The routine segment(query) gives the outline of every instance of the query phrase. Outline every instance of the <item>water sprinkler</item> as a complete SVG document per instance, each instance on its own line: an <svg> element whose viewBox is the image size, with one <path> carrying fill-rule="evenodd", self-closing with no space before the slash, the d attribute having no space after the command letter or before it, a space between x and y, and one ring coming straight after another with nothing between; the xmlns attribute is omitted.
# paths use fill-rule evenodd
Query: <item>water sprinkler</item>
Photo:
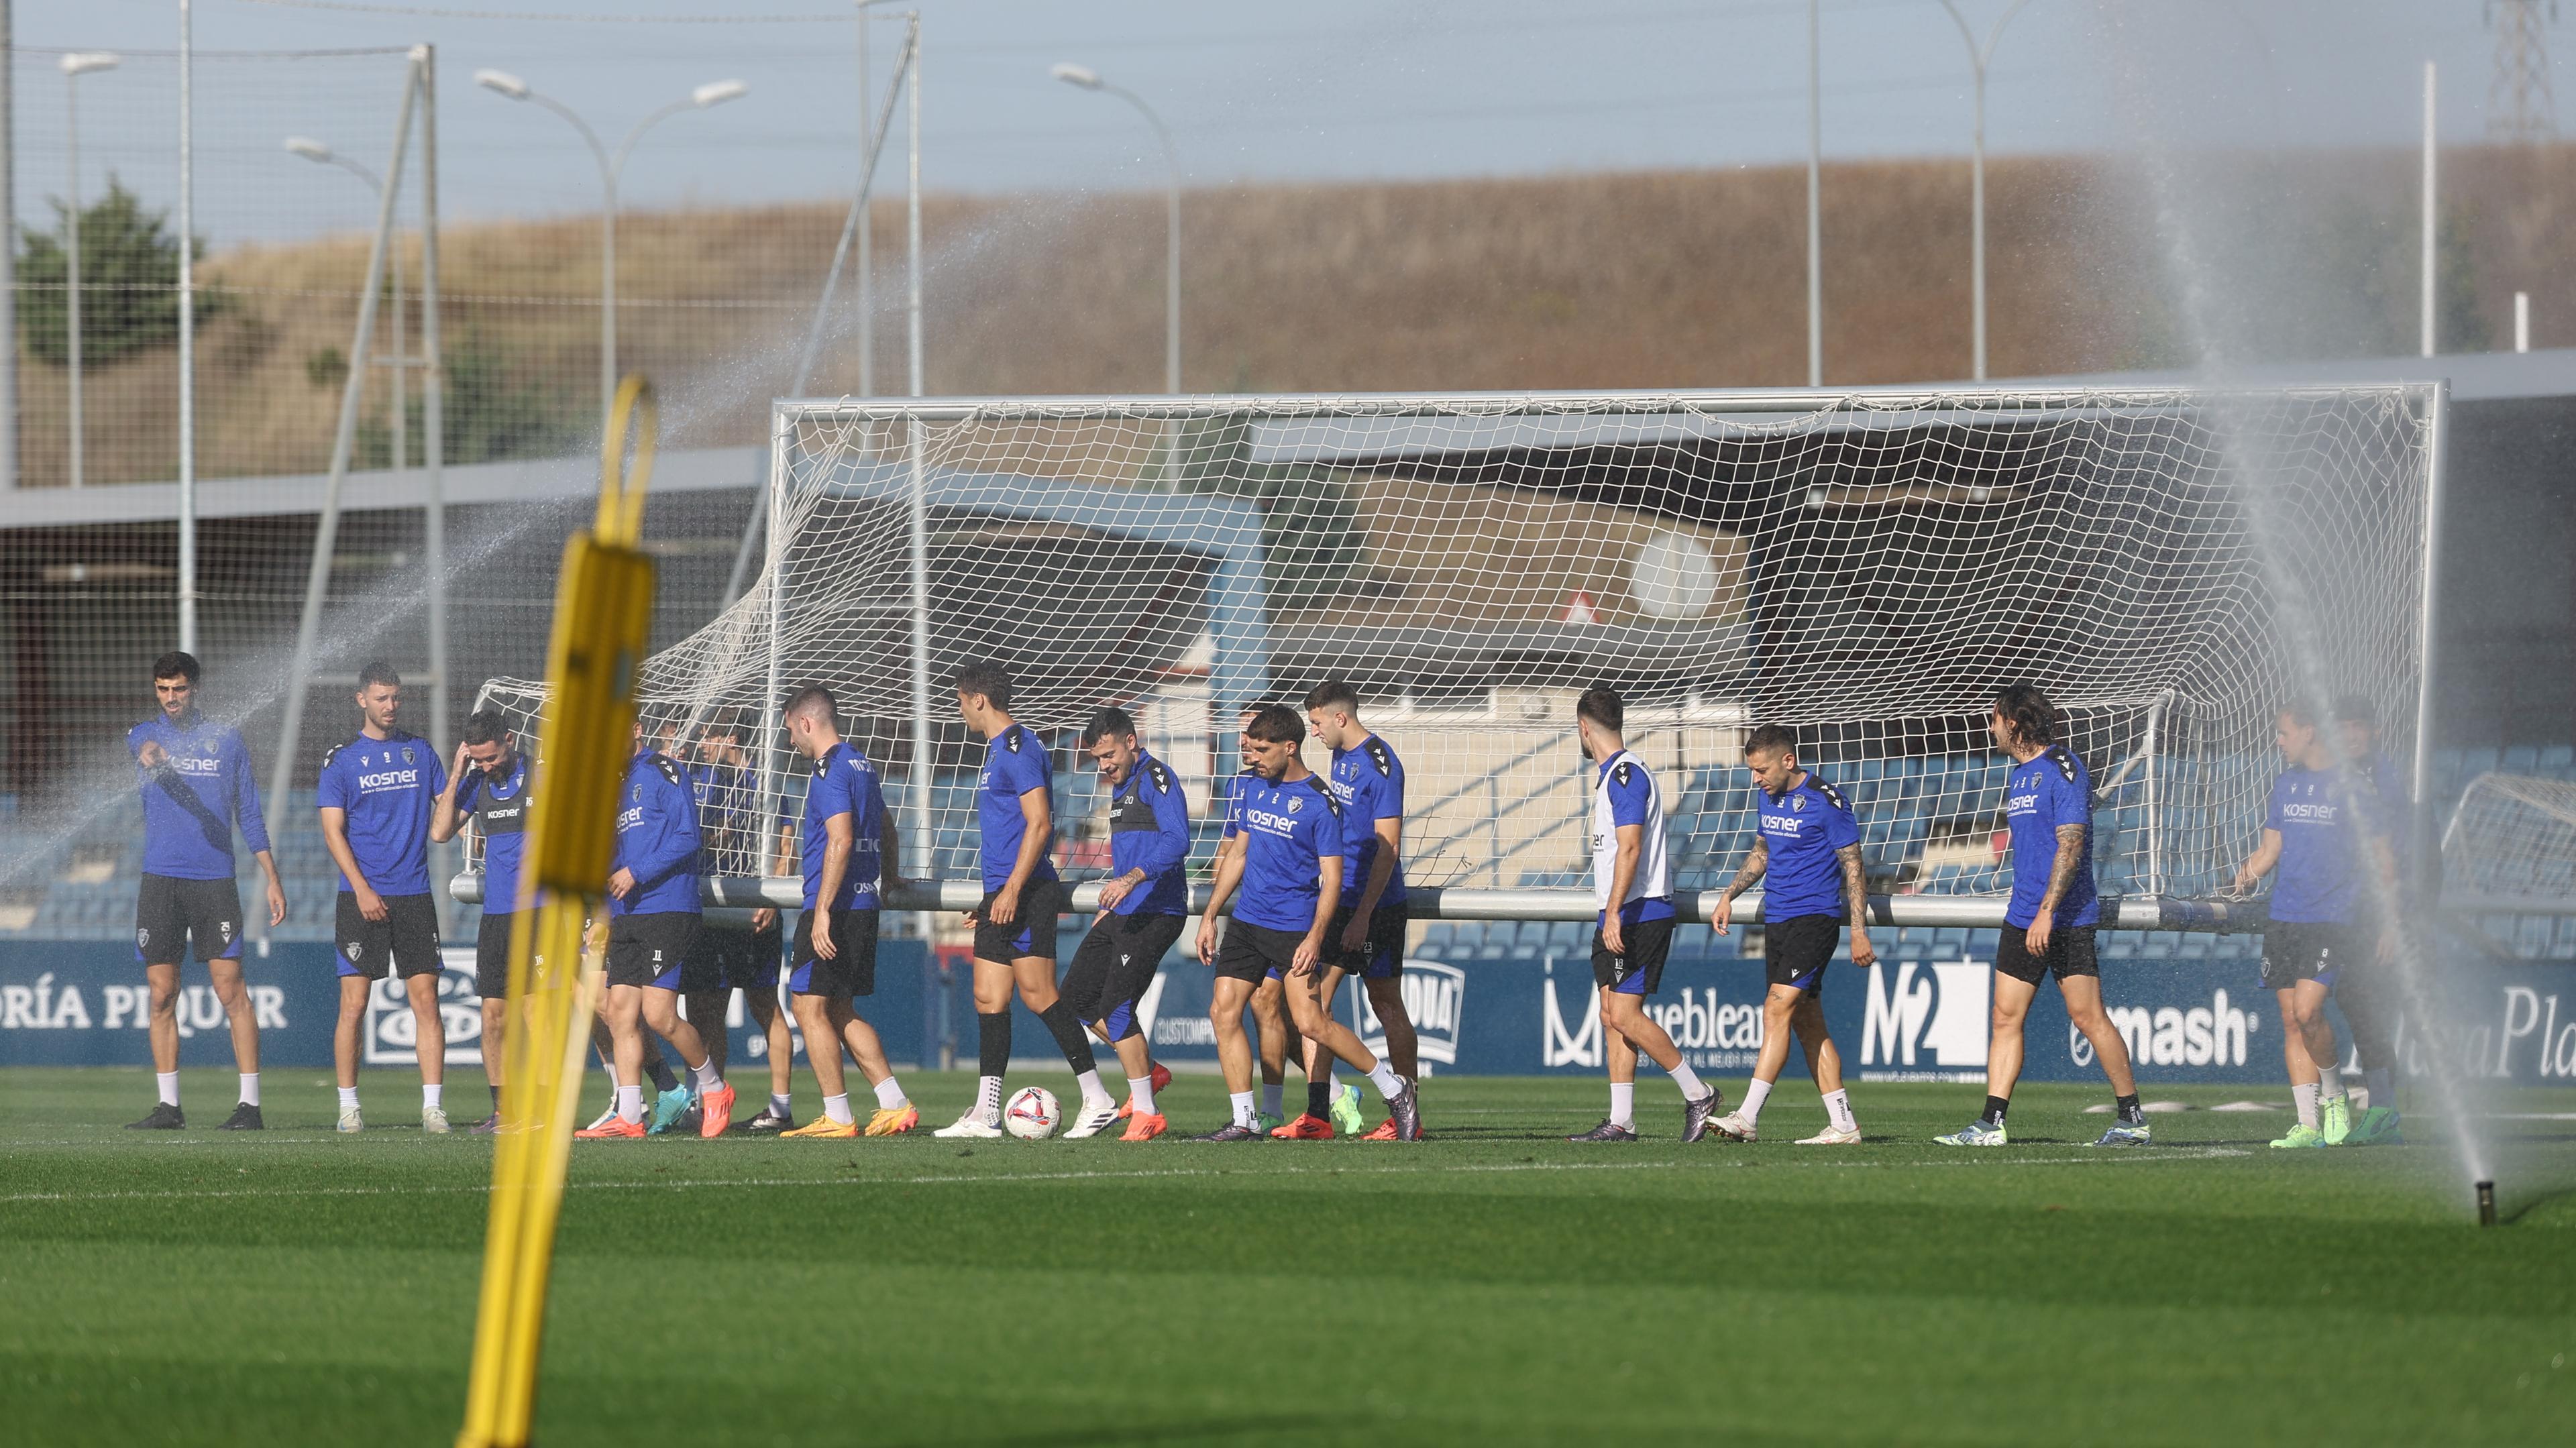
<svg viewBox="0 0 2576 1448"><path fill-rule="evenodd" d="M2491 1180L2475 1182L2478 1224L2482 1227L2492 1227L2497 1225L2497 1213L2494 1184Z"/></svg>

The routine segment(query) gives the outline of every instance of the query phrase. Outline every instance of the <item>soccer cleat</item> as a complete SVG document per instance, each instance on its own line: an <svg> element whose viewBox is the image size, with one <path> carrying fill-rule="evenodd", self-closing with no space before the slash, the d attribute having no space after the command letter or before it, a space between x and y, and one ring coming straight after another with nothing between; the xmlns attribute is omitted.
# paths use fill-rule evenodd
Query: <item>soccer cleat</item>
<svg viewBox="0 0 2576 1448"><path fill-rule="evenodd" d="M2273 1149L2284 1149L2322 1148L2328 1145L2325 1134L2317 1128L2300 1123L2293 1126L2287 1135L2268 1143Z"/></svg>
<svg viewBox="0 0 2576 1448"><path fill-rule="evenodd" d="M1307 1113L1302 1113L1286 1124L1271 1130L1267 1134L1273 1138L1287 1140L1330 1140L1337 1134L1330 1120Z"/></svg>
<svg viewBox="0 0 2576 1448"><path fill-rule="evenodd" d="M1863 1137L1857 1127L1846 1129L1834 1127L1830 1124L1815 1136L1798 1140L1793 1144L1828 1146L1861 1144Z"/></svg>
<svg viewBox="0 0 2576 1448"><path fill-rule="evenodd" d="M1159 1093L1167 1088L1173 1078L1169 1069L1159 1062L1150 1063L1149 1080L1152 1090Z"/></svg>
<svg viewBox="0 0 2576 1448"><path fill-rule="evenodd" d="M2348 1096L2338 1096L2321 1102L2322 1134L2326 1146L2336 1146L2344 1144L2350 1136L2352 1124Z"/></svg>
<svg viewBox="0 0 2576 1448"><path fill-rule="evenodd" d="M2151 1144L2151 1132L2149 1124L2143 1120L2135 1122L2116 1122L2093 1145L2099 1147L2138 1146Z"/></svg>
<svg viewBox="0 0 2576 1448"><path fill-rule="evenodd" d="M501 1133L501 1119L497 1110L469 1129L471 1134L496 1135Z"/></svg>
<svg viewBox="0 0 2576 1448"><path fill-rule="evenodd" d="M1263 1137L1257 1126L1238 1123L1231 1123L1214 1132L1192 1138L1200 1142L1220 1142L1227 1143L1260 1141Z"/></svg>
<svg viewBox="0 0 2576 1448"><path fill-rule="evenodd" d="M422 1129L426 1134L448 1134L451 1130L450 1122L442 1107L424 1106L421 1117Z"/></svg>
<svg viewBox="0 0 2576 1448"><path fill-rule="evenodd" d="M1139 1142L1148 1141L1163 1134L1167 1129L1167 1118L1159 1113L1147 1113L1131 1116L1126 1129L1119 1139L1124 1142Z"/></svg>
<svg viewBox="0 0 2576 1448"><path fill-rule="evenodd" d="M649 1132L643 1121L629 1121L613 1114L592 1126L573 1133L576 1140L606 1139L643 1139Z"/></svg>
<svg viewBox="0 0 2576 1448"><path fill-rule="evenodd" d="M1741 1111L1735 1111L1709 1123L1707 1129L1724 1140L1742 1143L1752 1143L1758 1141L1758 1127L1755 1119L1744 1116Z"/></svg>
<svg viewBox="0 0 2576 1448"><path fill-rule="evenodd" d="M1346 1136L1360 1136L1364 1121L1361 1111L1361 1094L1356 1086L1342 1082L1330 1101L1329 1116L1332 1124L1339 1133Z"/></svg>
<svg viewBox="0 0 2576 1448"><path fill-rule="evenodd" d="M217 1129L231 1131L264 1130L264 1119L260 1106L244 1102L238 1103L234 1111Z"/></svg>
<svg viewBox="0 0 2576 1448"><path fill-rule="evenodd" d="M804 1126L780 1132L781 1138L814 1139L847 1139L857 1137L861 1131L855 1121L837 1122L826 1116L819 1116Z"/></svg>
<svg viewBox="0 0 2576 1448"><path fill-rule="evenodd" d="M1567 1137L1568 1142L1576 1143L1599 1142L1636 1142L1639 1138L1633 1127L1606 1118L1603 1122L1587 1132Z"/></svg>
<svg viewBox="0 0 2576 1448"><path fill-rule="evenodd" d="M1710 1129L1711 1119L1724 1105L1722 1092L1712 1085L1705 1095L1697 1099L1684 1099L1684 1127L1681 1138L1684 1143L1695 1143L1703 1139ZM1750 1140L1750 1123L1747 1123L1748 1133L1743 1139Z"/></svg>
<svg viewBox="0 0 2576 1448"><path fill-rule="evenodd" d="M1397 1133L1396 1140L1412 1142L1422 1139L1418 1103L1418 1088L1415 1082L1405 1081L1400 1090L1388 1103Z"/></svg>
<svg viewBox="0 0 2576 1448"><path fill-rule="evenodd" d="M184 1130L184 1115L180 1108L173 1104L162 1102L157 1104L145 1118L126 1124L128 1130Z"/></svg>
<svg viewBox="0 0 2576 1448"><path fill-rule="evenodd" d="M1083 1107L1065 1127L1061 1134L1065 1139L1085 1139L1099 1134L1117 1122L1121 1118L1115 1102L1104 1100L1100 1105Z"/></svg>
<svg viewBox="0 0 2576 1448"><path fill-rule="evenodd" d="M2346 1145L2402 1145L2401 1116L2396 1108L2372 1107L2362 1113L2346 1140Z"/></svg>
<svg viewBox="0 0 2576 1448"><path fill-rule="evenodd" d="M339 1115L336 1130L342 1134L353 1134L361 1132L364 1128L360 1107L352 1105L343 1108Z"/></svg>
<svg viewBox="0 0 2576 1448"><path fill-rule="evenodd" d="M1255 1121L1256 1129L1266 1134L1274 1131L1282 1125L1284 1118L1276 1112L1258 1112Z"/></svg>
<svg viewBox="0 0 2576 1448"><path fill-rule="evenodd" d="M1951 1146L1992 1147L2008 1145L2008 1133L2003 1122L1989 1122L1980 1118L1958 1132L1934 1138L1936 1143Z"/></svg>
<svg viewBox="0 0 2576 1448"><path fill-rule="evenodd" d="M1399 1139L1397 1123L1390 1117L1368 1132L1355 1138L1362 1141L1393 1141Z"/></svg>
<svg viewBox="0 0 2576 1448"><path fill-rule="evenodd" d="M722 1136L730 1126L732 1111L738 1097L733 1087L720 1082L713 1090L702 1093L699 1103L703 1116L698 1132L702 1139L714 1139Z"/></svg>
<svg viewBox="0 0 2576 1448"><path fill-rule="evenodd" d="M607 1125L619 1118L616 1107L613 1101L586 1129L594 1130Z"/></svg>
<svg viewBox="0 0 2576 1448"><path fill-rule="evenodd" d="M745 1124L745 1130L754 1134L778 1134L794 1127L795 1123L791 1113L779 1113L773 1105L764 1107L762 1111Z"/></svg>
<svg viewBox="0 0 2576 1448"><path fill-rule="evenodd" d="M1005 1135L999 1124L999 1111L988 1112L979 1107L971 1108L952 1125L933 1131L934 1137L944 1139L997 1139Z"/></svg>
<svg viewBox="0 0 2576 1448"><path fill-rule="evenodd" d="M918 1108L908 1102L901 1107L880 1109L874 1112L863 1134L870 1137L880 1137L910 1133L919 1123Z"/></svg>
<svg viewBox="0 0 2576 1448"><path fill-rule="evenodd" d="M696 1094L690 1084L684 1081L674 1089L659 1093L649 1117L647 1128L648 1135L660 1135L672 1131L691 1108L698 1104Z"/></svg>

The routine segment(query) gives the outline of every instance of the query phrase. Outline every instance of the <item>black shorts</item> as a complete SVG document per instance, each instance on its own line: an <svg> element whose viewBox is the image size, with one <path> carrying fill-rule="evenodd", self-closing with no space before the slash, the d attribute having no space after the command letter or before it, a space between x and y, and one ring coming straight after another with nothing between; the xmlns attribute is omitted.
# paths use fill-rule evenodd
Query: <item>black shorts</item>
<svg viewBox="0 0 2576 1448"><path fill-rule="evenodd" d="M503 999L507 995L512 926L518 917L516 913L486 914L481 917L476 940L476 992L483 999Z"/></svg>
<svg viewBox="0 0 2576 1448"><path fill-rule="evenodd" d="M1364 979L1389 979L1401 976L1409 923L1409 905L1400 902L1392 904L1381 903L1372 913L1365 948L1355 951L1342 949L1341 942L1354 910L1346 905L1336 909L1326 936L1325 963Z"/></svg>
<svg viewBox="0 0 2576 1448"><path fill-rule="evenodd" d="M616 916L610 920L606 965L607 984L611 986L652 987L676 991L682 988L687 959L698 950L702 929L702 915L692 910Z"/></svg>
<svg viewBox="0 0 2576 1448"><path fill-rule="evenodd" d="M1591 959L1596 985L1622 994L1651 995L1657 993L1677 921L1673 918L1622 922L1624 954L1613 955L1608 949L1602 932L1597 926L1592 936Z"/></svg>
<svg viewBox="0 0 2576 1448"><path fill-rule="evenodd" d="M2273 921L2264 931L2260 975L2264 989L2287 990L2301 981L2314 979L2332 988L2339 968L2362 957L2362 933L2342 923Z"/></svg>
<svg viewBox="0 0 2576 1448"><path fill-rule="evenodd" d="M1021 891L1016 919L1008 925L993 925L988 917L997 892L987 891L978 908L978 924L974 929L973 958L1005 964L1020 958L1041 957L1053 962L1056 956L1057 917L1069 903L1060 881L1049 879L1028 882Z"/></svg>
<svg viewBox="0 0 2576 1448"><path fill-rule="evenodd" d="M1771 985L1791 985L1812 995L1820 993L1821 979L1838 946L1844 922L1839 917L1812 913L1765 925L1766 981Z"/></svg>
<svg viewBox="0 0 2576 1448"><path fill-rule="evenodd" d="M1275 966L1284 976L1306 935L1306 931L1267 928L1236 919L1228 921L1214 965L1215 976L1240 980L1258 985Z"/></svg>
<svg viewBox="0 0 2576 1448"><path fill-rule="evenodd" d="M443 970L436 912L430 894L381 897L388 913L383 921L368 921L359 910L354 892L342 891L337 898L335 928L339 976L384 979L389 967L403 979L425 975L436 976Z"/></svg>
<svg viewBox="0 0 2576 1448"><path fill-rule="evenodd" d="M2046 950L2034 954L2028 949L2025 928L2007 924L2001 931L1995 963L1996 971L2033 985L2042 984L2053 969L2061 983L2073 977L2100 977L2095 926L2053 927Z"/></svg>
<svg viewBox="0 0 2576 1448"><path fill-rule="evenodd" d="M816 954L811 933L812 913L800 914L796 922L794 962L788 977L791 994L846 998L873 995L881 912L873 907L831 911L829 933L837 953L827 961Z"/></svg>
<svg viewBox="0 0 2576 1448"><path fill-rule="evenodd" d="M197 880L148 874L141 875L137 909L136 942L138 959L146 965L180 965L193 941L195 957L201 962L240 958L242 947L241 905L236 879Z"/></svg>
<svg viewBox="0 0 2576 1448"><path fill-rule="evenodd" d="M775 920L766 931L754 931L743 911L705 915L697 949L683 967L682 992L691 995L721 993L735 989L774 990L777 981L782 933Z"/></svg>
<svg viewBox="0 0 2576 1448"><path fill-rule="evenodd" d="M1086 934L1063 978L1059 993L1083 1022L1105 1022L1113 1040L1134 1032L1136 1005L1152 981L1162 960L1178 940L1186 919L1180 915L1139 913L1134 915L1113 915Z"/></svg>

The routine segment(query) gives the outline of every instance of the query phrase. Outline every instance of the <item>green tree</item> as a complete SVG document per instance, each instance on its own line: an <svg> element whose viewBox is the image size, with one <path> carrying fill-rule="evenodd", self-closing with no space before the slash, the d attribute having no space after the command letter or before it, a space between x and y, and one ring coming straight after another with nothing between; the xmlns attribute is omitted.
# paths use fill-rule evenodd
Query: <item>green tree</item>
<svg viewBox="0 0 2576 1448"><path fill-rule="evenodd" d="M175 342L178 329L179 240L165 231L166 212L150 212L111 174L106 196L82 210L80 228L83 367L108 364L139 351ZM60 365L68 363L67 258L63 243L70 208L54 198L57 225L50 232L23 227L17 265L21 296L19 311L25 348L37 358ZM197 292L197 318L202 322L221 308L218 293ZM201 236L194 241L195 256L202 259L206 246Z"/></svg>
<svg viewBox="0 0 2576 1448"><path fill-rule="evenodd" d="M563 456L576 450L591 432L587 418L576 421L574 409L551 390L522 378L510 355L477 332L471 332L445 356L446 385L443 397L443 463L462 465L515 458ZM390 466L390 430L381 416L361 419L356 440L355 465L363 469ZM425 403L415 388L406 403L406 456L415 466L424 455Z"/></svg>

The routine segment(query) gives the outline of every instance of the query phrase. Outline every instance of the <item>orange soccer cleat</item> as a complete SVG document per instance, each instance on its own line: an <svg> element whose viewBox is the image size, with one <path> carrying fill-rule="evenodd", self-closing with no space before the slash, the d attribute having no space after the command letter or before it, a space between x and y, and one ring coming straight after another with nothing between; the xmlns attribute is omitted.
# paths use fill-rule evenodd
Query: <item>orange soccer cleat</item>
<svg viewBox="0 0 2576 1448"><path fill-rule="evenodd" d="M1309 1113L1302 1113L1295 1119L1273 1130L1270 1134L1274 1139L1295 1140L1329 1140L1335 1136L1334 1128L1328 1120Z"/></svg>
<svg viewBox="0 0 2576 1448"><path fill-rule="evenodd" d="M642 1121L628 1121L612 1114L589 1127L576 1131L573 1137L584 1140L613 1139L641 1139L647 1135L647 1129Z"/></svg>
<svg viewBox="0 0 2576 1448"><path fill-rule="evenodd" d="M855 1122L835 1122L826 1115L818 1116L804 1126L776 1133L782 1138L811 1139L846 1139L858 1136L861 1130Z"/></svg>
<svg viewBox="0 0 2576 1448"><path fill-rule="evenodd" d="M1396 1121L1391 1117L1372 1130L1358 1139L1362 1141L1392 1141L1401 1140Z"/></svg>
<svg viewBox="0 0 2576 1448"><path fill-rule="evenodd" d="M700 1104L702 1115L700 1134L703 1139L714 1139L723 1136L730 1125L732 1111L736 1101L736 1091L728 1084L720 1084L716 1087L702 1093Z"/></svg>
<svg viewBox="0 0 2576 1448"><path fill-rule="evenodd" d="M863 1134L872 1138L909 1133L919 1124L918 1108L908 1102L901 1107L888 1109L882 1108L874 1112Z"/></svg>
<svg viewBox="0 0 2576 1448"><path fill-rule="evenodd" d="M1168 1087L1172 1079L1172 1073L1158 1061L1150 1065L1149 1080L1151 1090L1158 1094ZM1121 1103L1118 1113L1118 1119L1125 1120L1130 1119L1134 1113L1132 1098Z"/></svg>
<svg viewBox="0 0 2576 1448"><path fill-rule="evenodd" d="M1133 1115L1126 1130L1119 1140L1126 1142L1139 1142L1152 1140L1166 1131L1166 1117L1159 1113Z"/></svg>

